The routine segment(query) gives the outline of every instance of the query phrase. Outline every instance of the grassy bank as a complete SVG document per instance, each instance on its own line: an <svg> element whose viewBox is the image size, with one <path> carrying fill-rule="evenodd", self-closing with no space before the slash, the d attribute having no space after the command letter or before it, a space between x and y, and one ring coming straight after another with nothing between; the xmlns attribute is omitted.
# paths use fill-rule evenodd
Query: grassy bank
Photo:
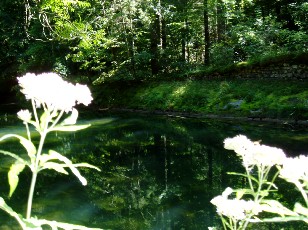
<svg viewBox="0 0 308 230"><path fill-rule="evenodd" d="M168 111L189 112L207 114L252 117L260 117L299 120L308 120L308 82L296 81L258 80L230 80L226 81L218 80L212 81L204 80L202 81L187 81L132 83L117 83L97 86L95 90L96 97L95 101L101 107Z"/></svg>

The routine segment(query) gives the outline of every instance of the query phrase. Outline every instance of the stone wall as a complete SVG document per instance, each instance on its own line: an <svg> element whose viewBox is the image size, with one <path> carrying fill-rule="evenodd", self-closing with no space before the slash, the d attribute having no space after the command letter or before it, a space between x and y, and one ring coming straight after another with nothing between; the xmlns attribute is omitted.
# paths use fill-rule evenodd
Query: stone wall
<svg viewBox="0 0 308 230"><path fill-rule="evenodd" d="M248 78L277 79L298 79L302 80L307 79L308 81L308 65L302 65L304 64L296 65L282 64L284 65L277 65L275 66L273 65L265 67L257 67L253 69L247 69L237 73L235 77L240 78Z"/></svg>
<svg viewBox="0 0 308 230"><path fill-rule="evenodd" d="M228 78L251 79L276 79L283 80L281 79L288 80L308 80L308 62L307 65L303 64L281 64L265 66L244 67L232 72L225 74L221 74L215 73L210 75L205 77L214 79L227 77Z"/></svg>

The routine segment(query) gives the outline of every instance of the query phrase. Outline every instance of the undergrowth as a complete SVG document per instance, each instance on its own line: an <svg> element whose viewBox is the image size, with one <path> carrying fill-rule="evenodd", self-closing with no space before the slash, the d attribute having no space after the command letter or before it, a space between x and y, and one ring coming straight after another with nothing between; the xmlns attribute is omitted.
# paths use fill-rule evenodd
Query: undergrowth
<svg viewBox="0 0 308 230"><path fill-rule="evenodd" d="M182 81L148 82L130 85L124 84L115 84L101 85L96 96L96 101L100 107L109 107L149 110L173 111L199 113L208 114L223 115L244 116L276 118L285 118L297 120L308 119L308 82L292 81L262 80L212 80L190 81Z"/></svg>

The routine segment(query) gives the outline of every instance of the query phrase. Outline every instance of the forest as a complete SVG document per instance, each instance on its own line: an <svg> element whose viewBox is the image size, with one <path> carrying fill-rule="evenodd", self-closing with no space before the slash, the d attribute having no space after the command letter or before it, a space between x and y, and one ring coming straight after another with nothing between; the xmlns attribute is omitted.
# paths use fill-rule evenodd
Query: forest
<svg viewBox="0 0 308 230"><path fill-rule="evenodd" d="M27 72L34 72L55 71L66 77L93 84L98 84L108 81L143 80L167 78L176 79L194 72L215 69L222 69L238 63L260 60L268 60L277 57L295 57L308 51L308 3L304 0L166 0L30 0L23 1L16 0L2 0L0 8L1 47L0 51L1 79L8 78Z"/></svg>
<svg viewBox="0 0 308 230"><path fill-rule="evenodd" d="M253 224L264 229L305 229L308 222L307 134L308 112L308 0L22 0L1 0L0 9L0 130L1 154L6 156L1 162L0 176L8 180L8 185L0 187L0 229L11 229L12 224L18 224L24 229L42 229L46 224L53 229L90 229L83 226L113 229L213 229L245 229ZM282 69L288 77L264 78L254 76L248 79L235 76L238 70L260 71L267 66L272 66L276 70ZM41 173L47 179L37 179L38 173L46 169L57 173ZM64 179L55 174L73 174ZM226 150L234 150L237 156L228 154ZM237 210L226 210L222 210L221 205ZM32 112L28 111L29 99L32 104ZM246 174L234 172L246 169ZM28 195L24 187L30 185ZM16 117L17 107L22 107ZM239 132L251 136L251 140ZM229 176L239 176L239 180ZM20 178L20 185L15 193Z"/></svg>
<svg viewBox="0 0 308 230"><path fill-rule="evenodd" d="M299 82L285 85L285 83L253 81L254 87L244 82L233 83L227 82L214 84L196 83L197 87L187 87L185 81L196 78L203 80L211 73L224 73L238 68L259 66L278 63L303 64L308 63L308 3L304 0L171 0L56 0L28 0L24 1L14 0L3 0L0 9L1 46L0 65L2 70L0 76L1 103L11 103L16 94L16 77L28 72L40 73L51 71L56 72L70 81L84 83L91 87L95 97L94 103L102 107L113 107L186 111L212 113L217 114L226 113L225 108L235 101L245 101L240 115L245 116L254 110L264 110L264 116L276 118L285 117L297 120L305 117L307 113L305 84ZM152 82L170 82L159 87ZM250 91L259 88L258 92ZM238 111L227 111L233 114ZM148 84L140 88L140 84ZM239 88L242 92L236 93Z"/></svg>

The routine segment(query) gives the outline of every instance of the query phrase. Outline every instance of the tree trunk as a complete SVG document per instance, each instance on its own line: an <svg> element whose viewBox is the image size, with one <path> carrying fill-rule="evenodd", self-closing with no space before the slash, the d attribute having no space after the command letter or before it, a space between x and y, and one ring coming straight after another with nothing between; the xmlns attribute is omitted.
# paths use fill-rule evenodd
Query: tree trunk
<svg viewBox="0 0 308 230"><path fill-rule="evenodd" d="M187 30L187 19L184 20L184 25L182 29L181 47L181 59L184 63L186 60L186 46Z"/></svg>
<svg viewBox="0 0 308 230"><path fill-rule="evenodd" d="M159 59L158 45L160 41L160 26L159 22L160 20L160 16L157 14L155 14L154 22L152 23L151 30L151 52L152 56L151 61L151 66L152 74L154 75L158 74L159 70L159 66L158 57Z"/></svg>
<svg viewBox="0 0 308 230"><path fill-rule="evenodd" d="M204 0L204 44L205 48L204 53L204 64L207 65L209 64L210 54L209 55L210 49L210 39L209 28L208 11L208 0Z"/></svg>
<svg viewBox="0 0 308 230"><path fill-rule="evenodd" d="M224 40L224 35L226 27L225 14L224 4L222 0L217 0L217 19L217 41L220 42Z"/></svg>
<svg viewBox="0 0 308 230"><path fill-rule="evenodd" d="M162 43L161 41L162 46L162 49L166 49L167 47L167 33L166 22L164 18L162 18L161 23L161 37Z"/></svg>

